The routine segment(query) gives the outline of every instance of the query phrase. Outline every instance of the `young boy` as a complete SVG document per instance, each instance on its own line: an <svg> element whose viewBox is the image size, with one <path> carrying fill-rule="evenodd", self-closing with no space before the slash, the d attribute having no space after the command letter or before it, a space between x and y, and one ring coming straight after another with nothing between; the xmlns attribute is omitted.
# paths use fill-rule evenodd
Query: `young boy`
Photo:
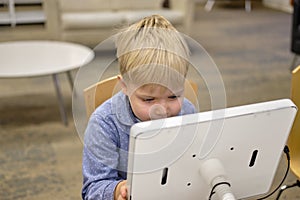
<svg viewBox="0 0 300 200"><path fill-rule="evenodd" d="M123 200L127 199L127 193L126 184L129 136L131 126L137 122L188 114L195 113L195 108L188 100L184 98L184 84L189 64L188 60L189 56L188 48L184 40L172 25L164 17L157 15L153 15L142 20L132 25L126 30L117 35L116 43L117 49L117 55L120 67L120 76L118 77L122 90L100 106L95 111L91 116L85 134L83 156L83 181L82 198L87 199L110 200Z"/></svg>

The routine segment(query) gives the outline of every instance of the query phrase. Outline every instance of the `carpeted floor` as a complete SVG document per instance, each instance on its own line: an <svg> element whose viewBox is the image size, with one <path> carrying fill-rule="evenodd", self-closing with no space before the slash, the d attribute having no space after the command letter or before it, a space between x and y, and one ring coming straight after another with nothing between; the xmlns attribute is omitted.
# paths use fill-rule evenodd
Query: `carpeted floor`
<svg viewBox="0 0 300 200"><path fill-rule="evenodd" d="M0 79L0 86L0 199L6 200L69 199L80 199L81 179L81 158L82 144L75 127L72 117L72 100L69 86L65 74L60 74L60 79L69 116L69 126L65 127L61 121L54 89L51 77L47 77L16 79ZM289 68L293 56L290 51L290 36L291 14L263 7L259 1L253 3L253 10L249 13L245 12L242 4L217 3L211 12L206 12L201 4L196 7L195 23L190 36L201 44L207 51L215 62L219 69L225 85L228 106L240 105L282 98L290 98L290 82L291 76ZM293 188L284 193L281 199L300 199L300 188ZM280 163L272 189L276 186L283 176L286 165L284 157ZM290 173L285 183L292 183L297 179ZM203 108L208 110L208 105L204 104ZM268 199L275 199L275 195Z"/></svg>

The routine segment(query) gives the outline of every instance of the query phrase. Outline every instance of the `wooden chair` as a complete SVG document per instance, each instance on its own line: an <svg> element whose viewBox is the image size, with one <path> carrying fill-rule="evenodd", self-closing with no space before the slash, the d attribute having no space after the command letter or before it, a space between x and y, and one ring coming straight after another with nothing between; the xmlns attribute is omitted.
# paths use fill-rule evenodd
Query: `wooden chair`
<svg viewBox="0 0 300 200"><path fill-rule="evenodd" d="M291 164L291 170L298 178L299 180L300 176L300 111L298 110L293 126L290 133L288 141L288 145L290 150ZM298 108L300 108L300 66L299 66L292 71L291 90L291 98Z"/></svg>
<svg viewBox="0 0 300 200"><path fill-rule="evenodd" d="M122 89L121 88L120 85L119 87L117 76L112 77L99 82L89 87L84 90L84 94L86 109L86 113L88 118L89 118L93 111L100 105L105 101L115 94ZM198 87L196 83L192 81L186 81L185 86L185 97L188 98L196 107L198 104L197 97L198 91Z"/></svg>
<svg viewBox="0 0 300 200"><path fill-rule="evenodd" d="M296 186L300 187L300 112L298 109L298 111L295 118L294 123L289 136L287 143L290 153L290 168L293 173L297 178L296 182L291 184L285 185L280 187L280 189L276 198L276 200L280 199L280 197L285 190L291 188L296 187ZM291 100L295 103L299 110L300 106L300 66L299 66L292 71L291 90Z"/></svg>

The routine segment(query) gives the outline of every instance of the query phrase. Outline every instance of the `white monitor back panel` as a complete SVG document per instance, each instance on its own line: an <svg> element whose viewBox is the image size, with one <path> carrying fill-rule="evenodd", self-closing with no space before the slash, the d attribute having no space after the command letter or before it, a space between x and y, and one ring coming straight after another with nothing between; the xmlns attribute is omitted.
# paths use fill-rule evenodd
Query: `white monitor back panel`
<svg viewBox="0 0 300 200"><path fill-rule="evenodd" d="M269 191L293 122L297 109L293 102L287 99L279 100L200 113L178 117L139 123L132 127L129 150L128 171L128 189L131 200L142 200L165 199L180 200L184 199L195 200L207 200L211 189L204 179L199 169L201 164L207 159L218 158L222 163L234 194L239 199L262 194Z"/></svg>

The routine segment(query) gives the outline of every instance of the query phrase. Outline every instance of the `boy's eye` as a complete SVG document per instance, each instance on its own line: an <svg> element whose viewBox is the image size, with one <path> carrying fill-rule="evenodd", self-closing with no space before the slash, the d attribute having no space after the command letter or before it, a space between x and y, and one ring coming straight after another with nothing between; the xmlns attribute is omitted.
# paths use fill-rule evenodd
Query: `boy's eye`
<svg viewBox="0 0 300 200"><path fill-rule="evenodd" d="M148 102L150 102L154 100L154 98L146 98L144 99L143 100L143 101Z"/></svg>
<svg viewBox="0 0 300 200"><path fill-rule="evenodd" d="M180 96L173 95L168 97L170 99L176 99L180 97Z"/></svg>

